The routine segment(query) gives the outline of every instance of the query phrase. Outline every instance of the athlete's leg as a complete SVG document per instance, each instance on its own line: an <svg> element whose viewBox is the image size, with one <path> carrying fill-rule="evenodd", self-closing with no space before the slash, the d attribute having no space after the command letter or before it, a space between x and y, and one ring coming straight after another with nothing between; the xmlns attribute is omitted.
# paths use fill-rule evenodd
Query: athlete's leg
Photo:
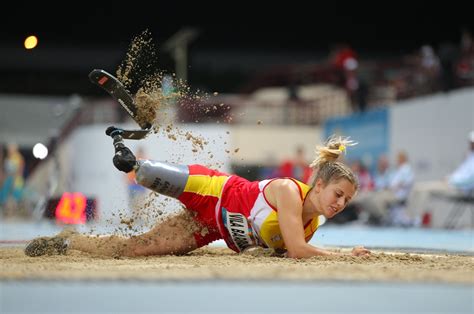
<svg viewBox="0 0 474 314"><path fill-rule="evenodd" d="M145 233L127 238L119 236L110 236L96 237L80 235L76 235L70 238L70 243L69 248L81 251L110 256L143 256L152 255L183 254L192 251L198 247L193 234L200 228L193 219L189 211L185 210L183 212L170 217L159 223L149 231Z"/></svg>
<svg viewBox="0 0 474 314"><path fill-rule="evenodd" d="M204 202L201 198L195 200L187 194L184 201L180 197L184 191L190 175L189 166L171 164L171 163L143 160L137 161L134 155L123 143L122 138L118 135L113 138L116 151L113 161L118 170L125 172L136 171L136 178L138 183L161 194L179 199L189 208L195 211L191 213L187 210L160 223L147 233L129 238L118 236L89 236L76 234L66 237L61 235L51 238L39 238L32 241L24 251L28 256L37 256L47 254L64 254L67 248L98 254L112 256L119 255L132 256L170 254L182 254L204 245L221 237L214 222L214 208L218 199L214 196ZM219 189L224 185L221 179Z"/></svg>
<svg viewBox="0 0 474 314"><path fill-rule="evenodd" d="M189 176L189 170L187 166L163 162L147 160L137 160L132 151L124 145L123 140L119 131L114 131L111 135L114 141L115 153L113 159L113 163L116 168L121 171L127 173L135 170L137 183L158 193L175 198L178 198L184 190Z"/></svg>
<svg viewBox="0 0 474 314"><path fill-rule="evenodd" d="M182 212L170 217L159 223L148 232L136 236L126 237L114 235L100 236L95 236L80 234L73 232L62 232L54 237L43 237L35 239L28 244L25 250L25 255L32 256L51 255L64 254L71 249L94 254L108 256L128 256L132 257L136 256L178 254L183 254L192 251L198 247L194 234L200 230L198 223L194 221L192 215L187 209Z"/></svg>

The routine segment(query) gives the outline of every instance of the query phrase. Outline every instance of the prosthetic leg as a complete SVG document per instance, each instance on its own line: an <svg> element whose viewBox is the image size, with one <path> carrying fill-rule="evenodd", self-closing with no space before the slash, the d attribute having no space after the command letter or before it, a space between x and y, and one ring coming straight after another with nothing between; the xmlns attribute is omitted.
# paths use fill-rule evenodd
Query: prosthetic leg
<svg viewBox="0 0 474 314"><path fill-rule="evenodd" d="M106 130L106 134L112 138L115 149L115 154L113 158L114 166L119 170L126 173L135 170L137 183L145 187L161 194L175 198L178 198L184 190L189 176L189 170L187 166L174 164L165 162L146 160L137 160L133 153L124 144L122 136L124 130L111 126Z"/></svg>

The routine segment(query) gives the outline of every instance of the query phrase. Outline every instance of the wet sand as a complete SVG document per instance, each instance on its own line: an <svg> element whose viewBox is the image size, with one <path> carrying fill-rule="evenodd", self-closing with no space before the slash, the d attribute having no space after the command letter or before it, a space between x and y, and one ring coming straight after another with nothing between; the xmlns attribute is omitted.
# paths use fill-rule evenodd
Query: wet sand
<svg viewBox="0 0 474 314"><path fill-rule="evenodd" d="M57 256L29 257L24 255L22 248L6 247L0 249L0 280L145 280L208 280L219 279L242 280L321 280L407 282L474 283L474 257L470 255L444 254L434 254L373 251L373 255L366 257L343 256L339 257L318 257L301 260L267 256L261 253L251 254L237 254L226 248L202 248L183 256L155 256L135 258L115 258L95 256L77 251L69 251L67 255Z"/></svg>

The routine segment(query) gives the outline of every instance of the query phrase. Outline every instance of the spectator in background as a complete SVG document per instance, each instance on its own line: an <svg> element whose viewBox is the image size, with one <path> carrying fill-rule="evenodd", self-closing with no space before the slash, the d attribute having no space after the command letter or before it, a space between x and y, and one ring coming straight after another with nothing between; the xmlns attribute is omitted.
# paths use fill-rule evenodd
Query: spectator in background
<svg viewBox="0 0 474 314"><path fill-rule="evenodd" d="M390 171L388 161L385 156L380 156L378 162L378 172L376 176L376 188L373 192L369 190L358 194L352 204L356 208L359 218L359 223L368 223L376 225L409 225L410 221L404 209L414 181L414 174L408 161L408 157L406 153L402 151L397 154L397 168L392 172Z"/></svg>
<svg viewBox="0 0 474 314"><path fill-rule="evenodd" d="M372 191L374 188L374 181L372 177L372 176L365 165L361 160L357 160L352 163L351 167L354 173L355 173L359 180L359 191L362 192Z"/></svg>
<svg viewBox="0 0 474 314"><path fill-rule="evenodd" d="M380 191L389 189L391 177L391 174L389 161L386 155L380 155L378 159L377 165L377 169L374 178L374 188L376 191Z"/></svg>
<svg viewBox="0 0 474 314"><path fill-rule="evenodd" d="M278 175L276 176L283 177L291 177L296 179L304 183L308 183L312 174L312 170L308 163L306 159L304 147L300 145L296 147L295 156L291 159L283 161L278 168Z"/></svg>
<svg viewBox="0 0 474 314"><path fill-rule="evenodd" d="M417 66L419 70L418 73L418 81L420 93L432 93L438 89L438 85L440 74L440 63L439 59L434 50L432 46L428 45L424 45L420 48L418 64Z"/></svg>
<svg viewBox="0 0 474 314"><path fill-rule="evenodd" d="M431 197L437 195L446 197L446 198L464 195L474 193L474 131L470 131L468 139L469 150L466 157L460 165L450 174L445 178L440 180L420 182L415 185L408 201L408 206L410 217L414 222L417 225L421 224L423 215L429 211L428 207Z"/></svg>
<svg viewBox="0 0 474 314"><path fill-rule="evenodd" d="M7 152L4 164L4 179L0 194L0 207L5 208L6 214L13 214L18 204L22 197L24 184L24 179L23 175L25 163L24 158L20 152L16 143L9 143L7 147Z"/></svg>
<svg viewBox="0 0 474 314"><path fill-rule="evenodd" d="M349 69L353 69L355 64L357 63L357 58L358 58L357 54L354 49L351 48L350 45L344 43L336 44L329 57L330 59L330 63L338 69L342 70Z"/></svg>
<svg viewBox="0 0 474 314"><path fill-rule="evenodd" d="M406 202L414 181L414 174L408 159L408 155L404 151L400 151L397 155L397 167L393 174L391 178L389 187L394 193L396 201L402 204Z"/></svg>
<svg viewBox="0 0 474 314"><path fill-rule="evenodd" d="M354 112L364 112L367 108L369 89L369 85L368 80L362 77L359 72L359 58L354 49L347 44L338 44L331 53L329 57L331 65L335 68L338 73L340 73L342 83L341 84L346 90L351 101Z"/></svg>
<svg viewBox="0 0 474 314"><path fill-rule="evenodd" d="M360 160L352 164L352 169L357 171L360 184L362 184L362 180L366 181L364 190L360 186L360 191L356 196L354 200L346 209L345 213L352 213L350 214L344 214L346 221L357 220L357 223L361 224L365 224L367 223L376 225L381 224L382 218L385 212L383 208L387 207L383 193L388 190L390 182L389 171L389 164L386 155L379 156L377 167L377 171L373 179L370 175L367 170L360 171Z"/></svg>
<svg viewBox="0 0 474 314"><path fill-rule="evenodd" d="M461 36L460 51L461 49L460 57L456 65L456 75L460 86L469 86L474 84L474 49L473 38L471 34L468 29L463 29Z"/></svg>
<svg viewBox="0 0 474 314"><path fill-rule="evenodd" d="M469 135L469 140L470 150L464 160L452 174L448 177L448 183L452 186L458 189L464 193L471 193L474 189L474 131L471 131Z"/></svg>
<svg viewBox="0 0 474 314"><path fill-rule="evenodd" d="M356 92L356 99L357 105L359 112L365 112L367 108L368 104L369 90L369 84L367 79L360 76L359 75L358 82L358 88Z"/></svg>
<svg viewBox="0 0 474 314"><path fill-rule="evenodd" d="M441 87L444 92L448 92L456 87L456 82L455 65L457 64L458 54L458 50L455 45L450 42L443 42L440 46L438 51L439 61L440 59L441 73L440 77L441 79Z"/></svg>
<svg viewBox="0 0 474 314"><path fill-rule="evenodd" d="M284 107L284 123L287 124L291 124L290 118L291 116L291 107L293 107L301 105L301 100L299 96L299 89L296 74L292 72L290 75L290 79L289 83L287 87L288 95L287 101Z"/></svg>
<svg viewBox="0 0 474 314"><path fill-rule="evenodd" d="M461 52L463 54L469 54L474 53L474 50L473 37L470 32L467 28L463 28L461 32L461 42L460 40Z"/></svg>
<svg viewBox="0 0 474 314"><path fill-rule="evenodd" d="M437 73L439 69L439 59L435 53L433 47L430 45L423 45L420 50L421 58L421 64L422 68L426 69L426 71Z"/></svg>
<svg viewBox="0 0 474 314"><path fill-rule="evenodd" d="M408 155L404 151L400 151L397 156L397 166L391 178L389 188L393 193L394 199L391 203L390 210L390 215L388 223L391 225L406 225L410 224L406 211L406 204L414 183L414 173L408 159Z"/></svg>
<svg viewBox="0 0 474 314"><path fill-rule="evenodd" d="M288 85L288 102L291 103L298 103L300 100L299 94L299 90L296 78L295 79L295 75L292 75L290 82Z"/></svg>

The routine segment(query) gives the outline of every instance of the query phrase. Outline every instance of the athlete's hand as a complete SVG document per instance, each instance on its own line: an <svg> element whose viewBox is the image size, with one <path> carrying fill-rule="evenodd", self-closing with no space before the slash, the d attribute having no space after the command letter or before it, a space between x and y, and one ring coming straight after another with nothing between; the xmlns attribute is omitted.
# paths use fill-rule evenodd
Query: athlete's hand
<svg viewBox="0 0 474 314"><path fill-rule="evenodd" d="M371 255L371 252L367 249L362 246L356 246L358 247L354 247L351 252L351 255L356 256L366 256Z"/></svg>

